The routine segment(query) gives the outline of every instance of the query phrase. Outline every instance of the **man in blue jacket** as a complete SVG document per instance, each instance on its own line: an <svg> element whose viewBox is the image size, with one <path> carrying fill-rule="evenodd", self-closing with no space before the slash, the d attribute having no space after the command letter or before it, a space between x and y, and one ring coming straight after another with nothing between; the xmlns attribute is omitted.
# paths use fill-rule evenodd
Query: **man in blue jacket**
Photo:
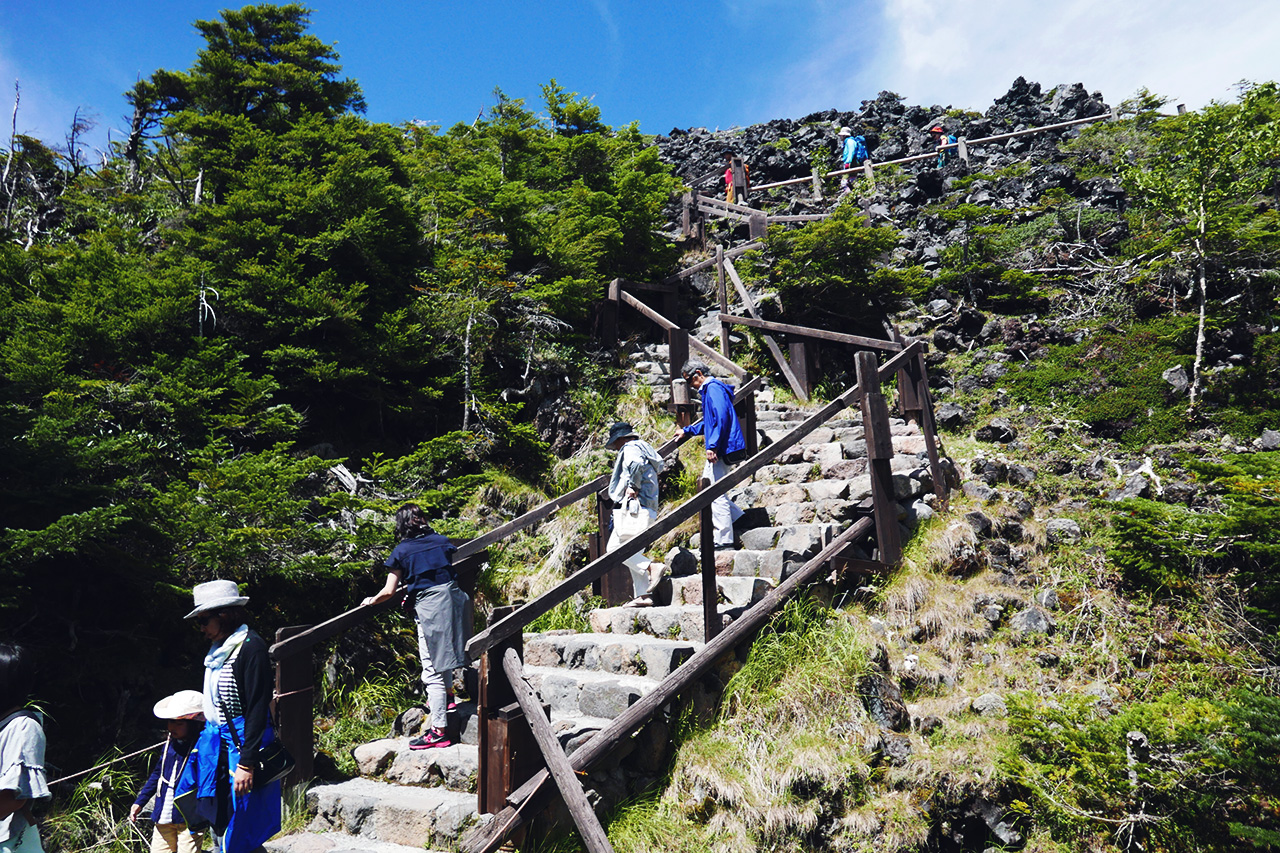
<svg viewBox="0 0 1280 853"><path fill-rule="evenodd" d="M733 388L710 375L707 366L695 360L690 360L683 366L681 374L691 388L700 392L703 408L703 419L679 431L677 437L688 435L703 435L706 452L706 462L701 476L713 483L728 475L728 461L738 461L745 453L745 442L739 420L733 407ZM727 495L721 495L711 505L716 550L732 548L734 540L733 525L744 513Z"/></svg>

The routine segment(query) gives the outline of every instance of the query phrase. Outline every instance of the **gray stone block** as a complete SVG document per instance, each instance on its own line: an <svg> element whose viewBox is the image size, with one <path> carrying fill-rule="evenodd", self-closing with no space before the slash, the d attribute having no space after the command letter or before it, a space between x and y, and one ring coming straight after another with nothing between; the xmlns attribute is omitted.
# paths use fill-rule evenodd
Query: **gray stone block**
<svg viewBox="0 0 1280 853"><path fill-rule="evenodd" d="M766 528L757 528L743 532L740 537L744 548L757 551L763 551L772 550L776 545L779 529L772 527Z"/></svg>
<svg viewBox="0 0 1280 853"><path fill-rule="evenodd" d="M583 684L579 698L579 708L584 715L611 719L615 718L638 700L642 694L636 687L626 685L616 681L607 681Z"/></svg>
<svg viewBox="0 0 1280 853"><path fill-rule="evenodd" d="M815 502L845 498L848 494L850 483L846 480L820 480L806 484L805 489L808 494L808 499Z"/></svg>

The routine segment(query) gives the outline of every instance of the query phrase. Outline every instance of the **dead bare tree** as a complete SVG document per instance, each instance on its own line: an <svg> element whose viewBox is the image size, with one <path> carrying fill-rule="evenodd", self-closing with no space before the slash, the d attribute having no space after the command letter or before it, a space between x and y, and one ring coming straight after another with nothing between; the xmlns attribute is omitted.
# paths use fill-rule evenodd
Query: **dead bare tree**
<svg viewBox="0 0 1280 853"><path fill-rule="evenodd" d="M3 174L0 178L0 188L4 191L6 198L5 206L4 225L6 229L11 227L12 210L16 187L17 178L15 173L13 183L10 183L10 175L15 155L16 137L16 123L20 101L20 83L15 80L14 89L15 93L11 124L11 131Z"/></svg>

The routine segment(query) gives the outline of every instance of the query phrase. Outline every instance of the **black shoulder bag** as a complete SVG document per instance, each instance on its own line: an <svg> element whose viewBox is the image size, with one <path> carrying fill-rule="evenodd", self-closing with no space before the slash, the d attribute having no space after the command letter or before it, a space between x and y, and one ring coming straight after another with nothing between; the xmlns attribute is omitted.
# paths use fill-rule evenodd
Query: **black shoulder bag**
<svg viewBox="0 0 1280 853"><path fill-rule="evenodd" d="M270 743L259 748L253 782L255 788L278 780L292 772L296 765L295 759L277 738ZM224 719L230 729L233 741L238 751L242 752L242 744L233 720L228 713L225 705L219 696L219 705Z"/></svg>

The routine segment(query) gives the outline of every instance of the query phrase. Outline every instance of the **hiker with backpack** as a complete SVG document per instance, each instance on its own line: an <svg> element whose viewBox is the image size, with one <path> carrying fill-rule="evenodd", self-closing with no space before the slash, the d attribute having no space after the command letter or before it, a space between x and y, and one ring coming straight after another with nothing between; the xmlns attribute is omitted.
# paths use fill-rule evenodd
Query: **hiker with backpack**
<svg viewBox="0 0 1280 853"><path fill-rule="evenodd" d="M936 125L929 130L938 149L937 162L937 168L942 169L949 162L955 159L957 154L956 146L958 141L957 137L947 133L942 126ZM948 145L953 147L943 147Z"/></svg>
<svg viewBox="0 0 1280 853"><path fill-rule="evenodd" d="M863 164L870 157L865 142L865 137L861 135L853 135L851 129L847 127L842 127L839 132L839 137L842 141L841 156L841 168L847 170ZM844 174L841 178L841 196L851 191L850 174Z"/></svg>
<svg viewBox="0 0 1280 853"><path fill-rule="evenodd" d="M738 462L746 457L746 444L739 420L733 406L733 388L711 375L707 366L700 361L689 360L684 365L680 373L691 389L698 391L702 400L703 418L697 422L676 432L676 436L703 435L706 461L701 477L714 484L728 474L728 464ZM715 549L722 550L733 548L734 540L734 524L744 512L726 495L720 495L711 504Z"/></svg>

